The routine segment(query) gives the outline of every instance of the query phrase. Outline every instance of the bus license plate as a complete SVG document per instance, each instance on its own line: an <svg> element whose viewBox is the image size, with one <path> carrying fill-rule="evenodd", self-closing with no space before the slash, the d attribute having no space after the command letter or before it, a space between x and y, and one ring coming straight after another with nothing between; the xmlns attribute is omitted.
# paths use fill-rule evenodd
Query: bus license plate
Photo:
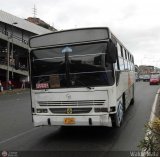
<svg viewBox="0 0 160 157"><path fill-rule="evenodd" d="M64 118L64 124L75 124L75 118Z"/></svg>

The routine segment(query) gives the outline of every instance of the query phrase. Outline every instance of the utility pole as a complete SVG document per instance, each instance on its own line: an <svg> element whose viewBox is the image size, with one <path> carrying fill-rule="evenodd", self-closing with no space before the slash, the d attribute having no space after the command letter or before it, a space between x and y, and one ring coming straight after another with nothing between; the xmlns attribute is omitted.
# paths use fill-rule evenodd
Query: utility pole
<svg viewBox="0 0 160 157"><path fill-rule="evenodd" d="M36 18L37 12L37 10L35 5L34 3L33 13L33 17Z"/></svg>
<svg viewBox="0 0 160 157"><path fill-rule="evenodd" d="M10 59L10 38L8 36L7 47L7 72L6 76L7 88L8 90L8 85L9 79L10 75L9 77L9 67L10 63L9 65Z"/></svg>
<svg viewBox="0 0 160 157"><path fill-rule="evenodd" d="M14 66L13 62L13 57L14 59L13 55L14 57L13 52L13 25L19 24L17 22L13 22L12 24L11 33L12 44L11 49L11 59L12 73L12 80L13 78L13 64Z"/></svg>

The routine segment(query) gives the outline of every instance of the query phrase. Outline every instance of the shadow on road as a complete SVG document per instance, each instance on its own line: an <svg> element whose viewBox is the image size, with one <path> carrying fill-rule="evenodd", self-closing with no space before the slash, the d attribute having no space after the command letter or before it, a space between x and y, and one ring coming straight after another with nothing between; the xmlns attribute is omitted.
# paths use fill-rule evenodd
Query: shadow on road
<svg viewBox="0 0 160 157"><path fill-rule="evenodd" d="M101 151L105 150L105 151L109 150L112 146L113 142L116 140L118 133L120 129L118 128L97 127L60 127L55 131L54 129L53 132L45 136L43 136L39 142L39 143L43 144L43 150L46 145L46 150L61 150L66 151L64 150L70 151L71 150L80 151L78 150L85 151Z"/></svg>
<svg viewBox="0 0 160 157"><path fill-rule="evenodd" d="M60 139L63 140L77 141L78 140L82 141L87 140L91 140L91 139L96 141L102 139L100 140L104 140L104 138L108 139L109 138L114 135L114 134L117 130L117 128L102 127L98 127L94 126L88 127L80 126L82 127L74 126L61 126L57 131L52 134L49 134L46 138L45 136L45 140L55 140L53 141L57 140L59 141Z"/></svg>
<svg viewBox="0 0 160 157"><path fill-rule="evenodd" d="M101 151L106 150L104 151L111 150L111 149L119 138L121 134L124 130L132 118L135 115L129 112L134 112L132 111L136 109L135 108L134 104L133 106L131 105L127 110L124 118L124 122L120 128L114 128L106 127L100 126L102 127L96 126L79 126L81 127L75 126L74 126L53 127L53 133L52 131L51 133L52 127L46 127L47 131L49 128L49 133L42 137L38 143L43 144L43 150L46 145L46 149L48 150L52 149L57 150L83 150L87 151L89 150ZM42 130L45 131L45 130L46 129Z"/></svg>

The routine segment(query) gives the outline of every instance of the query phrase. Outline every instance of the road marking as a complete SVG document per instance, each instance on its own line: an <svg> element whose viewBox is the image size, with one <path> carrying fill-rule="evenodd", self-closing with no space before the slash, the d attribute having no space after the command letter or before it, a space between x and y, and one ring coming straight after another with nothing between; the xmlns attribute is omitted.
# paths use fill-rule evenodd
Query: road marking
<svg viewBox="0 0 160 157"><path fill-rule="evenodd" d="M152 106L150 118L150 122L153 121L156 116L155 113L156 105L157 105L160 92L160 89L158 89L158 90L155 97L154 102Z"/></svg>
<svg viewBox="0 0 160 157"><path fill-rule="evenodd" d="M12 140L24 135L29 133L33 131L38 129L39 128L34 128L32 129L31 129L16 135L12 137L7 139L0 142L0 145Z"/></svg>

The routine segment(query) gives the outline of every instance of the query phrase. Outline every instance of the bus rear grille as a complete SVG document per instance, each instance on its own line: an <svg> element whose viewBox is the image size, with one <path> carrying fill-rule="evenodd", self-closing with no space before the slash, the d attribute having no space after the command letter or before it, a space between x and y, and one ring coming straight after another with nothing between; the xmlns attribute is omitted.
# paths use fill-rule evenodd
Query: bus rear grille
<svg viewBox="0 0 160 157"><path fill-rule="evenodd" d="M77 101L38 101L38 104L41 106L88 106L103 105L105 102L105 100L81 100Z"/></svg>
<svg viewBox="0 0 160 157"><path fill-rule="evenodd" d="M85 113L89 113L90 112L92 108L50 108L50 110L52 113L59 114L70 114Z"/></svg>

